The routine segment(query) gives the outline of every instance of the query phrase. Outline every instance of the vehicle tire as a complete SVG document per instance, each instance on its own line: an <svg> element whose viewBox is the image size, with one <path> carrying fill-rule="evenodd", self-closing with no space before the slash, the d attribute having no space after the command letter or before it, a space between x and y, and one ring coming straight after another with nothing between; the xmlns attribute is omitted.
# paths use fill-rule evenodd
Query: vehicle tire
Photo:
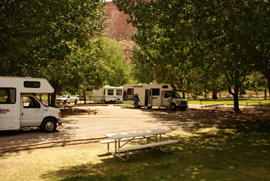
<svg viewBox="0 0 270 181"><path fill-rule="evenodd" d="M77 104L78 100L77 102L77 98L74 102L74 104Z"/></svg>
<svg viewBox="0 0 270 181"><path fill-rule="evenodd" d="M139 104L137 103L139 102L135 102L134 104L135 108L140 108Z"/></svg>
<svg viewBox="0 0 270 181"><path fill-rule="evenodd" d="M54 132L56 130L57 126L56 120L52 118L46 118L43 122L41 126L42 131L47 132Z"/></svg>
<svg viewBox="0 0 270 181"><path fill-rule="evenodd" d="M186 111L186 108L181 108L182 111Z"/></svg>
<svg viewBox="0 0 270 181"><path fill-rule="evenodd" d="M176 111L176 106L173 102L171 105L171 109L172 111Z"/></svg>
<svg viewBox="0 0 270 181"><path fill-rule="evenodd" d="M151 109L152 107L153 106L148 106L147 109Z"/></svg>

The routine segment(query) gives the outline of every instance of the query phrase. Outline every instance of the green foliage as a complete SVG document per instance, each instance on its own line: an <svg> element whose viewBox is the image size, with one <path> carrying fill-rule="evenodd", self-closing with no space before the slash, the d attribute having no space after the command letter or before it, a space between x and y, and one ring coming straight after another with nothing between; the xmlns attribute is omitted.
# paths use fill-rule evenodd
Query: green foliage
<svg viewBox="0 0 270 181"><path fill-rule="evenodd" d="M82 76L78 76L75 70L80 63L70 59L66 58L73 50L72 46L80 48L84 47L89 39L95 35L100 35L108 23L105 23L105 10L104 8L106 4L101 1L69 0L57 1L51 0L43 1L39 0L21 1L6 0L0 2L0 51L1 55L0 60L1 66L0 71L0 75L5 75L39 77L47 78L55 90L56 94L58 90L71 89L72 85L78 86L79 81ZM55 93L51 99L55 101ZM68 86L67 88L63 86Z"/></svg>
<svg viewBox="0 0 270 181"><path fill-rule="evenodd" d="M145 56L143 51L142 51L136 46L134 46L132 50L132 66L133 64L132 73L133 77L137 80L137 83L147 83L154 82L154 68L151 64L146 62L145 60L147 60L147 56Z"/></svg>
<svg viewBox="0 0 270 181"><path fill-rule="evenodd" d="M267 81L263 75L263 74L257 71L256 71L251 74L251 75L247 77L247 81L245 83L245 87L249 90L256 91L254 92L258 93L258 91L263 91L267 89Z"/></svg>
<svg viewBox="0 0 270 181"><path fill-rule="evenodd" d="M81 89L82 90L93 89L97 89L102 87L104 74L107 74L108 70L106 64L107 54L104 54L105 48L102 43L99 39L95 40L89 40L84 47L77 47L73 45L75 44L70 44L70 47L72 50L69 56L67 56L65 60L70 68L66 71L68 75L67 74L68 79L64 79L62 87L70 92L74 93Z"/></svg>
<svg viewBox="0 0 270 181"><path fill-rule="evenodd" d="M125 52L124 47L115 40L110 38L104 37L105 38L101 38L102 43L105 48L104 50L104 54L106 54L106 65L108 68L108 72L104 77L104 84L110 85L113 86L119 86L123 85L129 81L130 68L131 68L129 64L126 62L125 57Z"/></svg>
<svg viewBox="0 0 270 181"><path fill-rule="evenodd" d="M147 61L154 65L159 65L165 67L169 65L173 67L179 66L187 71L196 67L200 67L205 71L211 70L209 76L215 78L217 74L222 75L226 75L227 83L227 89L234 95L235 101L235 111L239 111L238 103L238 93L247 75L254 69L260 70L270 83L270 51L270 40L268 34L270 30L269 17L270 14L269 1L252 1L248 0L232 1L224 0L212 1L190 0L177 1L173 0L160 0L147 2L134 0L127 1L123 0L113 1L120 10L130 15L129 21L138 28L138 32L133 38L147 57Z"/></svg>
<svg viewBox="0 0 270 181"><path fill-rule="evenodd" d="M76 38L76 43L80 46L84 46L84 42L94 35L101 33L106 25L104 22L104 9L105 4L98 1L71 0L57 1L50 0L46 1L35 0L27 1L15 1L8 0L0 2L0 50L1 56L0 61L1 65L0 74L5 75L44 77L42 71L51 65L62 64L65 57L71 51L68 44Z"/></svg>

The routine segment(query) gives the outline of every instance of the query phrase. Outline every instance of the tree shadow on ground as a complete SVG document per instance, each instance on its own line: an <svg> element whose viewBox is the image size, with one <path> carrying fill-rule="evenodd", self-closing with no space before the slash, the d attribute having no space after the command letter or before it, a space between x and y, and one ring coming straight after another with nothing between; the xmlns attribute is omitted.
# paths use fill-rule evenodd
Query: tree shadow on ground
<svg viewBox="0 0 270 181"><path fill-rule="evenodd" d="M160 122L171 127L171 130L179 129L186 130L196 130L201 128L210 127L219 127L244 123L258 123L268 121L270 121L270 112L260 111L242 111L239 115L230 110L212 109L187 109L187 111L175 111L169 112L165 109L151 109L153 110L145 109L140 109L145 113L149 114L156 119L156 122Z"/></svg>
<svg viewBox="0 0 270 181"><path fill-rule="evenodd" d="M233 180L270 180L270 155L269 151L270 147L270 122L264 122L253 124L250 122L236 125L223 126L218 129L207 131L199 129L191 131L194 136L184 137L180 135L167 137L170 139L178 139L179 143L173 145L173 150L171 154L167 154L156 150L150 149L137 151L131 153L129 162L124 162L117 158L109 155L100 155L101 163L95 164L90 162L86 164L80 164L76 166L60 168L60 170L52 171L42 175L41 179L52 180L61 180L65 181L78 180L145 180Z"/></svg>

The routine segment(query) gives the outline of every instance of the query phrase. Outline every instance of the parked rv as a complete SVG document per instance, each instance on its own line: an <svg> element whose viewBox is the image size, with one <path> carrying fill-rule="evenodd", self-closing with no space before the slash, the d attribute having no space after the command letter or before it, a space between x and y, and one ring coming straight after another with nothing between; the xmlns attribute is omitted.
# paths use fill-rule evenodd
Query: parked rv
<svg viewBox="0 0 270 181"><path fill-rule="evenodd" d="M86 92L86 97L87 101L91 101L99 103L109 103L122 102L123 98L123 86L117 87L112 86L108 85L106 85L102 88L97 90L87 91Z"/></svg>
<svg viewBox="0 0 270 181"><path fill-rule="evenodd" d="M145 106L150 109L154 106L161 107L171 107L172 110L180 109L185 111L188 107L188 101L180 96L174 88L169 84L162 84L152 83L148 84L142 83L140 84L125 84L124 87L124 98L123 103L134 105L136 108L140 108L141 106Z"/></svg>
<svg viewBox="0 0 270 181"><path fill-rule="evenodd" d="M42 78L33 78L11 77L2 77L1 75L0 80L1 83L0 88L0 130L14 130L19 129L23 127L39 127L45 132L51 132L56 130L57 126L62 124L61 117L61 111L58 109L46 106L35 97L34 94L45 93L53 93L54 90L47 80Z"/></svg>

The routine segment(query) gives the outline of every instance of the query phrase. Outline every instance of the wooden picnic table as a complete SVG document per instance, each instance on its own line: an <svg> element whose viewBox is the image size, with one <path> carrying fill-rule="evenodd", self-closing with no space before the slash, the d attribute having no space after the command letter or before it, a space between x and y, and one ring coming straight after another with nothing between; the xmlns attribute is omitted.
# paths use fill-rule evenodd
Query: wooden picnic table
<svg viewBox="0 0 270 181"><path fill-rule="evenodd" d="M178 140L172 140L162 141L162 135L171 131L168 130L160 129L153 129L155 130L135 131L127 132L115 133L105 134L106 137L111 138L111 140L105 140L100 142L108 144L108 153L114 155L118 154L119 158L125 161L129 160L129 151L135 150L152 147L156 147L159 146L161 151L168 153L171 152L171 144L174 143L178 142ZM134 146L124 147L126 145L132 140L138 139L142 139L144 138L148 139L147 140L147 144L139 145ZM114 153L110 151L109 145L110 143L114 143L115 147L115 149ZM170 147L169 151L162 150L161 146L163 145L170 145ZM126 159L122 157L121 157L120 153L124 153L122 152L127 152L127 157ZM151 142L151 138L155 138L152 141L152 143L149 143L150 140ZM121 146L121 141L122 143L124 140L124 142ZM159 135L159 140L158 138Z"/></svg>

